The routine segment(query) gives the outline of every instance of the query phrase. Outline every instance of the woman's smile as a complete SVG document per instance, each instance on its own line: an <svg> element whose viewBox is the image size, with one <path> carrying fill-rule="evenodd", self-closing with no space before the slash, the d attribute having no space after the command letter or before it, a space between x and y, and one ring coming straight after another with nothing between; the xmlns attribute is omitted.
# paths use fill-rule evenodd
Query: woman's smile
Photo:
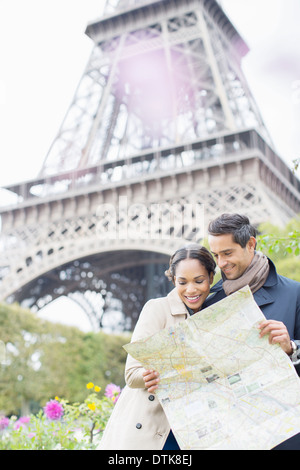
<svg viewBox="0 0 300 470"><path fill-rule="evenodd" d="M198 296L185 296L188 302L193 303L197 302L200 299L201 295L196 295Z"/></svg>
<svg viewBox="0 0 300 470"><path fill-rule="evenodd" d="M184 303L195 312L198 312L201 308L210 291L210 285L213 279L213 273L211 276L205 267L196 259L184 259L178 263L177 270L176 268L175 284L178 294Z"/></svg>

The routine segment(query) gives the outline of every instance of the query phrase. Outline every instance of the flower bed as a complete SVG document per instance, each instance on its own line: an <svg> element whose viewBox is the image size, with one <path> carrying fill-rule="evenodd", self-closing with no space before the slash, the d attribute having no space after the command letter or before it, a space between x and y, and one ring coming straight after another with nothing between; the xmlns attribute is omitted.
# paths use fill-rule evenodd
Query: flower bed
<svg viewBox="0 0 300 470"><path fill-rule="evenodd" d="M114 406L121 392L121 388L114 384L109 384L105 390L104 396L99 397L100 387L90 382L87 386L89 394L83 403L77 403L71 404L67 401L56 397L48 402L42 410L36 415L24 416L19 418L15 417L8 418L4 416L0 417L0 450L68 450L95 449L101 437Z"/></svg>

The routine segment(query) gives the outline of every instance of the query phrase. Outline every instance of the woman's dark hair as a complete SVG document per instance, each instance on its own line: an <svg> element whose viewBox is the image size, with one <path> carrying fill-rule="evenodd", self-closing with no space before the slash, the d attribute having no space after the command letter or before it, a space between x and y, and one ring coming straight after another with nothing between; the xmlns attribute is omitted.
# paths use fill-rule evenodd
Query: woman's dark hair
<svg viewBox="0 0 300 470"><path fill-rule="evenodd" d="M215 236L226 234L232 234L234 242L238 244L244 249L246 245L252 235L255 239L257 233L255 228L251 225L248 217L243 215L237 214L229 214L225 213L215 219L211 221L208 227L208 234Z"/></svg>
<svg viewBox="0 0 300 470"><path fill-rule="evenodd" d="M177 250L171 257L169 263L169 269L165 273L169 280L171 280L174 284L174 278L176 274L176 268L179 262L186 259L197 259L206 269L209 275L212 273L215 274L216 263L210 252L204 247L200 245L196 244L189 244Z"/></svg>

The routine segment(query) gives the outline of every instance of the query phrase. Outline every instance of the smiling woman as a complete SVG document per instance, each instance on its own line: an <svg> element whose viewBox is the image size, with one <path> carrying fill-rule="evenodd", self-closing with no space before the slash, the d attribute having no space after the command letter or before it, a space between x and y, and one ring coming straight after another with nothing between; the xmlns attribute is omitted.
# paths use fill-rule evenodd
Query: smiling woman
<svg viewBox="0 0 300 470"><path fill-rule="evenodd" d="M134 358L128 355L125 370L126 386L123 390L105 430L99 449L104 450L148 450L178 450L179 448L162 407L155 395L155 391L159 386L159 375L157 371L147 370ZM169 261L169 268L165 274L176 287L165 297L151 299L145 305L140 315L131 339L132 342L142 340L156 333L163 328L172 327L179 321L183 321L189 316L200 310L209 293L216 265L212 256L206 248L196 244L190 244L176 251Z"/></svg>
<svg viewBox="0 0 300 470"><path fill-rule="evenodd" d="M189 259L181 261L177 269L177 274L175 277L175 284L178 293L182 301L195 313L200 310L203 302L203 298L206 298L210 290L210 285L213 279L213 273L209 274L205 267L197 260Z"/></svg>
<svg viewBox="0 0 300 470"><path fill-rule="evenodd" d="M194 243L176 251L170 260L170 264L169 269L166 273L167 277L173 282L181 299L187 307L191 309L194 313L200 310L203 303L209 293L211 283L212 285L216 265L210 253L204 248Z"/></svg>

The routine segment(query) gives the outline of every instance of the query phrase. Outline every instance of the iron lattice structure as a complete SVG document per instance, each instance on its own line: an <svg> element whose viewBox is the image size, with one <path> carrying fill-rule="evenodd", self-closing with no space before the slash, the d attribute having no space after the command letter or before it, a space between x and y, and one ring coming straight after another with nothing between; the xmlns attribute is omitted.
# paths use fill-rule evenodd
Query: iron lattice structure
<svg viewBox="0 0 300 470"><path fill-rule="evenodd" d="M104 18L87 25L86 33L94 42L92 53L65 118L36 178L5 188L16 196L15 204L1 208L2 223L0 269L0 297L38 309L62 295L67 295L84 307L94 327L109 325L123 329L132 329L144 302L150 297L163 295L172 287L163 276L170 254L186 241L198 241L203 238L209 219L221 212L241 211L247 213L256 225L267 219L279 224L298 213L300 208L300 183L275 151L241 69L241 60L248 51L247 46L215 0L187 0L125 1L107 0Z"/></svg>
<svg viewBox="0 0 300 470"><path fill-rule="evenodd" d="M165 149L175 145L201 140L225 131L234 132L250 128L257 128L264 137L268 137L259 112L249 90L240 65L241 58L248 50L246 45L215 1L198 1L167 0L152 2L131 2L132 7L122 8L127 2L119 2L122 13L110 16L88 26L86 32L95 42L95 46L71 106L40 171L43 176L81 169L101 162L120 161L121 172L115 171L114 179L125 177L124 171L133 172L134 164L127 160L128 170L122 163L122 159L128 159L142 152Z"/></svg>

